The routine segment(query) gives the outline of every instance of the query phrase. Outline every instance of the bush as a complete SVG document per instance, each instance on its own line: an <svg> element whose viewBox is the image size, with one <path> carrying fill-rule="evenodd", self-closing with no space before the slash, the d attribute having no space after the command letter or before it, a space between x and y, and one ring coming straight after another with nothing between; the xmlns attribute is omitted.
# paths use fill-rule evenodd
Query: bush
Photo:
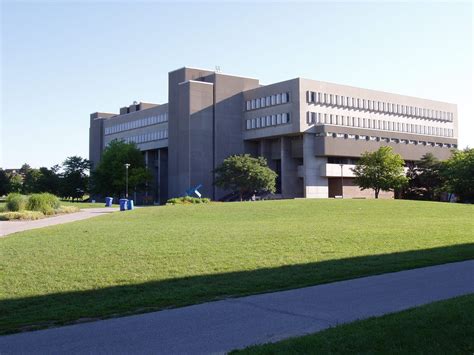
<svg viewBox="0 0 474 355"><path fill-rule="evenodd" d="M8 211L14 212L21 211L25 210L28 200L27 197L18 193L9 193L6 199L6 207Z"/></svg>
<svg viewBox="0 0 474 355"><path fill-rule="evenodd" d="M75 206L60 206L59 208L55 210L55 214L63 214L79 212L80 210L81 209Z"/></svg>
<svg viewBox="0 0 474 355"><path fill-rule="evenodd" d="M22 210L24 211L20 211L10 212L0 213L0 221L19 220L35 220L40 219L45 217L43 213L42 212L34 211L28 211Z"/></svg>
<svg viewBox="0 0 474 355"><path fill-rule="evenodd" d="M194 204L209 203L211 200L208 198L197 198L188 196L184 196L184 197L173 198L168 200L167 203L168 205L185 204Z"/></svg>
<svg viewBox="0 0 474 355"><path fill-rule="evenodd" d="M39 194L33 194L28 198L28 202L26 208L31 211L37 211L41 212L46 215L50 215L54 214L55 210L60 207L60 202L59 198L52 194L48 193L41 193Z"/></svg>

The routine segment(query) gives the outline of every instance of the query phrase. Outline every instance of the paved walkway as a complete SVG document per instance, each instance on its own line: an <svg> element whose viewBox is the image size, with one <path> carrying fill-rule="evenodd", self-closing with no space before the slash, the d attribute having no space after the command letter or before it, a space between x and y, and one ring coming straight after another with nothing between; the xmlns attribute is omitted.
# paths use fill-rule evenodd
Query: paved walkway
<svg viewBox="0 0 474 355"><path fill-rule="evenodd" d="M199 354L221 353L259 343L271 342L290 337L319 331L338 324L399 311L428 303L474 292L474 260L405 271L286 291L225 300L169 310L31 332L0 337L0 354L28 353L61 354L90 354L105 353L118 354L135 353L162 354L186 353Z"/></svg>
<svg viewBox="0 0 474 355"><path fill-rule="evenodd" d="M108 208L102 207L104 208L97 208L81 209L79 212L50 217L38 220L28 221L0 221L0 238L17 232L49 226L82 220L118 211L120 209L114 207Z"/></svg>

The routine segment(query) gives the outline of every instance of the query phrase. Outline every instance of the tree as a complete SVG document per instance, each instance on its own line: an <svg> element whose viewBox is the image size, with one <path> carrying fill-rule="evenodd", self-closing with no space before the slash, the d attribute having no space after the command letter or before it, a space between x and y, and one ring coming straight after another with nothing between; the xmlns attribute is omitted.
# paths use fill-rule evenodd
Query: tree
<svg viewBox="0 0 474 355"><path fill-rule="evenodd" d="M0 168L0 196L3 196L8 194L9 192L9 177L5 171L6 170L4 170Z"/></svg>
<svg viewBox="0 0 474 355"><path fill-rule="evenodd" d="M451 157L445 162L441 173L445 181L445 186L448 191L457 195L462 202L474 202L474 149L467 148L462 151L454 151Z"/></svg>
<svg viewBox="0 0 474 355"><path fill-rule="evenodd" d="M23 187L23 180L20 174L14 174L9 177L9 192L14 192L19 193L22 191Z"/></svg>
<svg viewBox="0 0 474 355"><path fill-rule="evenodd" d="M63 172L62 177L60 180L60 193L62 197L76 199L81 199L88 190L89 180L88 172L90 168L90 161L79 156L67 157L63 164Z"/></svg>
<svg viewBox="0 0 474 355"><path fill-rule="evenodd" d="M441 175L442 163L431 153L426 153L417 164L417 169L419 182L419 186L424 190L423 195L424 199L431 200L438 199L439 197L440 189L442 188L443 180Z"/></svg>
<svg viewBox="0 0 474 355"><path fill-rule="evenodd" d="M38 182L41 176L41 172L37 169L29 168L23 170L23 181L22 192L25 194L29 194L39 192L41 192L38 185ZM24 164L24 166L26 165L28 164Z"/></svg>
<svg viewBox="0 0 474 355"><path fill-rule="evenodd" d="M225 159L223 162L214 172L216 174L215 185L225 189L238 192L242 201L244 193L259 190L267 191L273 193L275 192L275 182L278 175L267 166L267 162L265 158L261 157L255 158L247 154L241 155L233 155Z"/></svg>
<svg viewBox="0 0 474 355"><path fill-rule="evenodd" d="M362 190L369 189L373 189L375 193L375 198L378 198L380 191L390 191L404 186L408 180L404 172L404 161L400 155L393 153L392 147L384 146L373 152L367 152L363 154L353 170L355 177L355 182Z"/></svg>
<svg viewBox="0 0 474 355"><path fill-rule="evenodd" d="M443 179L441 173L443 164L431 153L427 153L420 159L422 160L409 164L409 168L407 174L408 184L403 194L406 198L430 200L438 200L443 184Z"/></svg>
<svg viewBox="0 0 474 355"><path fill-rule="evenodd" d="M94 192L103 196L120 196L124 195L126 186L126 174L125 163L131 164L128 171L129 185L134 191L141 191L146 188L146 184L151 178L151 172L146 168L144 158L141 152L137 147L135 143L126 143L120 140L113 140L104 150L102 158L97 167L92 173L92 183Z"/></svg>
<svg viewBox="0 0 474 355"><path fill-rule="evenodd" d="M56 165L49 169L45 167L40 167L39 171L40 175L37 182L38 190L41 192L48 192L55 195L60 195L60 189L61 175L59 174L60 166Z"/></svg>

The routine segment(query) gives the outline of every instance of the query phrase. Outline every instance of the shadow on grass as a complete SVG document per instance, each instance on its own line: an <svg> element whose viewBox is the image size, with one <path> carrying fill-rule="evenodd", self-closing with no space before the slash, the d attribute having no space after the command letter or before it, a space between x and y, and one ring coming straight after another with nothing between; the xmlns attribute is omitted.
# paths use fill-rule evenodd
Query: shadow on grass
<svg viewBox="0 0 474 355"><path fill-rule="evenodd" d="M52 294L0 301L0 334L15 332L96 319L140 313L210 301L225 298L301 287L378 274L463 260L474 259L474 243L453 246L386 254L350 258L245 271L187 277L129 285L124 285L92 290Z"/></svg>

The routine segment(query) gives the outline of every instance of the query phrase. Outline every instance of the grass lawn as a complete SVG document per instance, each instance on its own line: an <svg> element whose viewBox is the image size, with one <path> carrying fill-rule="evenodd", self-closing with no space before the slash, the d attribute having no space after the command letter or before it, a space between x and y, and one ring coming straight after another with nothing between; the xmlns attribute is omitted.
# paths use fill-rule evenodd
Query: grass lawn
<svg viewBox="0 0 474 355"><path fill-rule="evenodd" d="M88 202L74 202L62 200L59 202L64 206L73 206L77 207L81 209L90 208L98 208L105 207L105 203L101 202L92 203ZM118 204L114 204L113 206L118 208Z"/></svg>
<svg viewBox="0 0 474 355"><path fill-rule="evenodd" d="M474 295L469 295L435 303L401 312L339 326L311 335L286 340L273 344L250 347L241 351L231 352L236 355L285 354L474 354Z"/></svg>
<svg viewBox="0 0 474 355"><path fill-rule="evenodd" d="M0 240L0 332L9 332L72 322L82 318L97 318L162 309L233 296L293 288L418 267L474 258L474 205L390 200L287 200L273 201L153 207L117 213L82 221L19 233Z"/></svg>

